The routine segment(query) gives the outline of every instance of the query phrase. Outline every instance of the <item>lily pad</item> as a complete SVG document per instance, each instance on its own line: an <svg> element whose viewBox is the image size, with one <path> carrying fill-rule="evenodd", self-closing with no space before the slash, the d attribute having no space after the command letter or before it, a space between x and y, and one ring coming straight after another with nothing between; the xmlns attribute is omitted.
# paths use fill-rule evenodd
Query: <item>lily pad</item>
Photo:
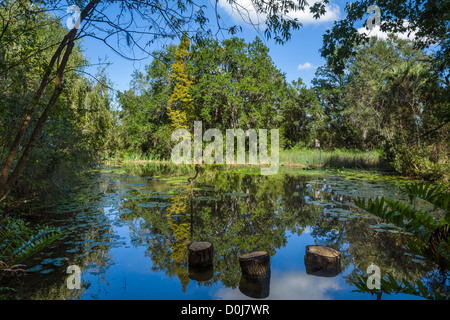
<svg viewBox="0 0 450 320"><path fill-rule="evenodd" d="M247 193L240 193L236 192L234 193L225 193L225 195L236 197L247 197L251 195Z"/></svg>
<svg viewBox="0 0 450 320"><path fill-rule="evenodd" d="M54 272L54 269L48 269L41 271L40 274L48 274Z"/></svg>
<svg viewBox="0 0 450 320"><path fill-rule="evenodd" d="M53 259L47 258L49 259L43 259L45 260L41 261L41 264L45 265L49 264L53 262Z"/></svg>
<svg viewBox="0 0 450 320"><path fill-rule="evenodd" d="M147 203L142 203L138 204L138 206L146 208L148 208L161 207L165 205L161 205L164 203L156 202L151 202Z"/></svg>
<svg viewBox="0 0 450 320"><path fill-rule="evenodd" d="M199 201L209 201L220 200L220 198L216 197L204 196L201 196L194 198Z"/></svg>
<svg viewBox="0 0 450 320"><path fill-rule="evenodd" d="M35 272L41 270L43 266L40 264L37 265L31 268L27 269L27 272Z"/></svg>

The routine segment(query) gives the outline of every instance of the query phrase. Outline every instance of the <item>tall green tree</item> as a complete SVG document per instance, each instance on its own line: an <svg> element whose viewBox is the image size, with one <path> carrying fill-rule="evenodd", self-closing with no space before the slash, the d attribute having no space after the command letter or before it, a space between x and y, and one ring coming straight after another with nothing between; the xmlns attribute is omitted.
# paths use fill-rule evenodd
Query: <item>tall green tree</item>
<svg viewBox="0 0 450 320"><path fill-rule="evenodd" d="M346 61L346 73L343 75L328 68L328 77L317 78L314 82L325 111L331 101L338 112L330 122L348 132L353 146L361 149L374 148L381 149L386 160L399 172L410 175L417 175L430 178L440 177L449 165L446 156L448 145L448 122L449 118L448 89L444 84L433 66L433 59L422 50L416 48L412 42L391 36L386 40L381 40L374 37L365 45L360 47L357 55ZM324 75L322 68L317 75ZM343 79L337 82L333 79Z"/></svg>
<svg viewBox="0 0 450 320"><path fill-rule="evenodd" d="M324 117L319 100L315 93L314 88L307 88L300 78L299 80L288 85L286 97L283 101L281 109L282 118L281 122L284 141L283 147L287 148L300 145L306 147L314 147L316 140L321 141L320 131L323 126L323 121Z"/></svg>
<svg viewBox="0 0 450 320"><path fill-rule="evenodd" d="M60 24L58 19L28 2L15 1L6 3L5 7L0 7L0 15L5 21L2 31L0 55L0 77L3 85L0 91L0 162L7 165L14 150L20 158L14 158L7 175L15 189L15 195L28 196L37 192L43 194L50 189L56 190L68 190L75 180L76 171L91 163L108 147L108 136L112 119L110 107L111 94L107 77L104 72L89 79L74 70L81 70L89 63L82 55L82 48L75 44L71 54L71 59L65 62L67 67L64 83L69 85L62 89L57 100L51 86L51 80L46 84L41 93L41 101L30 109L30 105L37 96L33 89L42 86L42 75L48 73L47 66L54 57L52 50L67 32ZM50 70L49 77L56 77L56 70ZM19 135L24 142L18 144ZM24 119L29 122L24 128ZM44 117L46 126L42 126Z"/></svg>
<svg viewBox="0 0 450 320"><path fill-rule="evenodd" d="M150 55L149 46L159 39L166 39L181 36L186 28L198 39L211 35L212 31L205 10L205 4L194 1L177 1L176 5L167 0L162 2L158 0L145 2L139 1L107 1L91 0L87 2L76 2L76 4L85 5L75 17L76 21L71 30L57 40L55 46L48 49L52 52L51 58L45 62L38 86L30 88L31 95L26 112L18 126L13 143L9 147L0 172L0 199L4 199L21 175L33 151L35 145L64 88L64 75L76 41L82 37L89 36L101 41L120 55L127 57L120 48L122 43L146 56ZM255 1L257 12L266 15L266 37L274 36L275 40L282 43L290 38L290 30L299 28L301 24L298 20L289 18L286 14L291 10L302 10L305 6L305 1L284 0L273 2ZM13 24L22 24L24 18L31 22L40 12L61 9L59 1L42 1L31 2L19 0L5 2L0 18L2 22L0 37L2 45L6 40ZM26 143L24 143L24 137L29 128L37 108L41 104L46 105L42 113L36 117L37 121ZM225 27L216 7L216 19L218 31L226 30L234 34L238 26ZM144 29L137 27L136 20L137 15L148 22ZM117 6L119 14L104 14L113 6ZM316 5L311 9L319 15L323 13L322 6ZM45 101L43 93L49 89L50 98ZM118 46L111 45L111 40L116 37ZM18 2L20 10L15 9ZM134 51L132 60L138 52ZM229 1L235 5L237 1Z"/></svg>
<svg viewBox="0 0 450 320"><path fill-rule="evenodd" d="M125 153L134 154L151 154L166 157L170 155L170 144L171 124L167 112L167 104L173 92L173 84L170 78L171 66L174 63L176 47L175 45L169 45L163 50L158 50L153 53L154 59L145 69L147 73L135 72L132 76L131 88L124 92L118 94L118 100L121 110L118 115L120 122L117 135L120 137L119 150L119 156L123 156Z"/></svg>
<svg viewBox="0 0 450 320"><path fill-rule="evenodd" d="M330 67L339 73L344 72L346 60L358 53L358 46L369 41L370 36L358 32L358 26L362 23L368 28L367 21L373 20L373 12L368 12L369 6L374 5L378 6L380 14L380 26L381 30L392 33L415 34L415 44L418 49L428 48L433 45L437 45L436 55L434 57L434 67L442 74L448 74L450 63L448 52L450 43L448 35L449 31L450 9L450 0L439 1L429 0L359 0L347 3L345 9L346 13L345 18L337 22L323 36L323 46L321 50L322 56L326 58Z"/></svg>
<svg viewBox="0 0 450 320"><path fill-rule="evenodd" d="M221 129L240 128L244 129L255 128L262 128L271 129L279 126L281 118L277 110L280 110L282 101L286 95L286 81L283 73L276 68L269 54L269 50L258 37L248 44L242 39L234 37L220 42L213 40L208 40L194 46L192 55L193 75L195 84L192 88L192 94L194 101L195 114L197 118L202 120L205 127Z"/></svg>
<svg viewBox="0 0 450 320"><path fill-rule="evenodd" d="M285 99L289 94L298 95L296 90L289 93L289 86L286 82L283 74L276 67L270 57L268 48L258 38L248 44L240 38L233 38L221 42L211 39L196 43L193 47L187 61L187 53L188 41L182 42L176 47L172 45L163 50L154 53L155 58L146 69L146 74L135 73L133 77L132 89L118 96L122 110L120 114L125 147L131 153L151 153L164 157L170 156L170 131L177 128L192 129L192 119L202 120L204 129L211 128L222 130L233 128L250 129L269 129L276 128L283 129L283 108L288 109ZM311 94L300 108L305 108L308 100L312 99Z"/></svg>

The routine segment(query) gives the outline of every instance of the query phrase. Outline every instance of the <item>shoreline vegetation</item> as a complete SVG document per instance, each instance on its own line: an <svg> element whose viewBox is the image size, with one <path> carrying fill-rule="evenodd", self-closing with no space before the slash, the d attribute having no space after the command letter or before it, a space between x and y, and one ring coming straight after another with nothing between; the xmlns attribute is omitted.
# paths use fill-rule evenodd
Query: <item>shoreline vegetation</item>
<svg viewBox="0 0 450 320"><path fill-rule="evenodd" d="M383 157L382 152L378 150L349 150L345 149L325 150L314 148L295 148L280 150L279 155L279 163L280 167L285 167L307 169L329 169L333 168L340 169L371 170L390 173L408 179L417 179L432 182L448 183L450 180L450 174L445 173L437 178L424 179L424 175L417 175L401 173L397 171L387 163ZM171 160L152 155L133 153L129 153L121 156L116 156L103 158L100 162L101 165L111 166L132 165L161 164L170 164L175 165ZM248 163L248 153L244 164L222 164L229 166L245 166L262 167L267 165L256 163Z"/></svg>
<svg viewBox="0 0 450 320"><path fill-rule="evenodd" d="M288 80L287 73L276 65L267 40L272 37L276 44L284 44L301 24L297 21L283 19L287 12L278 9L303 10L304 4L293 5L292 1L269 1L257 10L268 15L264 39L257 36L252 40L239 33L240 26L226 27L217 14L217 31L228 31L229 37L214 37L204 6L194 1L177 1L181 13L152 1L147 3L123 1L119 15L106 16L113 1L86 1L78 19L54 13L67 11L66 4L55 1L12 0L0 5L0 80L0 271L16 272L15 268L22 259L49 244L58 236L58 230L45 228L53 217L44 214L39 222L28 208L36 202L48 203L53 199L71 202L79 191L98 186L95 179L102 166L136 166L142 172L152 165L173 174L193 172L194 164L177 165L170 160L175 148L171 133L179 129L187 130L185 135L202 136L202 143L212 139L220 145L221 134L197 134L196 121L218 133L227 130L246 130L250 143L254 130L278 130L274 140L271 132L270 146L280 145L280 153L270 161L281 169L274 178L282 181L284 173L341 175L353 180L353 173L370 181L372 170L396 179L419 181L421 185L450 188L450 94L447 16L434 14L445 10L444 2L428 6L419 1L391 1L379 3L383 18L396 17L397 22L385 24L388 37L381 38L354 32L349 27L367 13L367 1L358 1L346 7L347 14L324 34L323 45L320 51L326 63L317 66L312 79ZM115 87L108 58L97 60L86 51L85 33L104 43L112 36L117 36L116 54L126 46L130 49L128 59L143 61L141 70L131 70L129 85L122 92ZM265 166L247 154L245 163L232 165L230 172L252 172ZM404 29L403 20L412 22L407 32L421 31L415 40L399 37L397 31ZM143 32L135 23L138 16L152 23ZM310 10L320 16L325 7L316 3ZM268 146L266 137L259 140L259 146ZM428 50L432 43L440 48L433 53ZM72 18L84 26L69 26ZM422 196L435 199L418 187ZM98 70L91 72L89 66L96 66Z"/></svg>
<svg viewBox="0 0 450 320"><path fill-rule="evenodd" d="M297 149L280 150L279 159L279 165L284 166L304 168L329 168L333 167L338 168L371 169L389 170L388 166L386 166L377 151L341 150L335 150ZM104 165L122 165L129 164L136 165L152 163L173 164L170 159L162 159L151 155L133 154L127 154L121 157L112 157L104 159L101 163ZM244 164L227 164L225 165L248 166L263 166L262 164L256 163L248 163L248 161Z"/></svg>

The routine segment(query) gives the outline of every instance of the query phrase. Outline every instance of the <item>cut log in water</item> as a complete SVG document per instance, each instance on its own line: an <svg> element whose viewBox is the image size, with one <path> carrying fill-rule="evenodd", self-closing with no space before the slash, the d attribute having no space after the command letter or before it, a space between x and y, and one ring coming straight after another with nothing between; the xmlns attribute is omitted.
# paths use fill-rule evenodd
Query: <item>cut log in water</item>
<svg viewBox="0 0 450 320"><path fill-rule="evenodd" d="M256 278L265 277L270 275L270 257L268 253L264 251L256 251L258 252L253 252L240 256L239 260L243 276L250 278Z"/></svg>
<svg viewBox="0 0 450 320"><path fill-rule="evenodd" d="M199 242L194 242L190 244L188 248L189 252L189 256L188 261L190 266L201 267L205 266L209 266L213 264L214 248L212 243L208 241L201 241Z"/></svg>
<svg viewBox="0 0 450 320"><path fill-rule="evenodd" d="M317 245L306 246L306 252L304 260L307 274L324 277L333 277L340 273L341 252L331 248L323 246Z"/></svg>

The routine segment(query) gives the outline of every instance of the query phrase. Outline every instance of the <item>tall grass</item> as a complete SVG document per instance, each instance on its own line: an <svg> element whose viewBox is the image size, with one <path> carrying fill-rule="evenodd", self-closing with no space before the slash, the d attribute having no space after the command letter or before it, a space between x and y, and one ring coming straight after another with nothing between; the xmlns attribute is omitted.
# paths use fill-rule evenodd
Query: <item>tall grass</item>
<svg viewBox="0 0 450 320"><path fill-rule="evenodd" d="M158 162L162 162L165 160L160 157L156 155L150 154L145 154L133 152L134 153L127 153L126 151L126 153L118 155L118 154L108 157L102 161L106 164L110 164L131 163L139 163Z"/></svg>
<svg viewBox="0 0 450 320"><path fill-rule="evenodd" d="M379 169L384 168L384 166L377 151L366 151L341 149L329 150L310 149L302 148L304 149L293 148L288 150L284 150L280 152L280 163L286 165L299 165L319 167L340 167L351 168L370 169L375 168Z"/></svg>
<svg viewBox="0 0 450 320"><path fill-rule="evenodd" d="M319 167L338 167L366 169L380 169L385 168L377 151L371 151L349 150L344 149L326 150L299 148L294 148L286 150L281 150L279 156L280 165L293 165ZM125 153L119 156L118 155L107 158L104 162L109 165L114 164L139 164L165 162L171 162L171 159L164 159L156 155L151 154L131 153ZM248 154L245 160L248 161Z"/></svg>

